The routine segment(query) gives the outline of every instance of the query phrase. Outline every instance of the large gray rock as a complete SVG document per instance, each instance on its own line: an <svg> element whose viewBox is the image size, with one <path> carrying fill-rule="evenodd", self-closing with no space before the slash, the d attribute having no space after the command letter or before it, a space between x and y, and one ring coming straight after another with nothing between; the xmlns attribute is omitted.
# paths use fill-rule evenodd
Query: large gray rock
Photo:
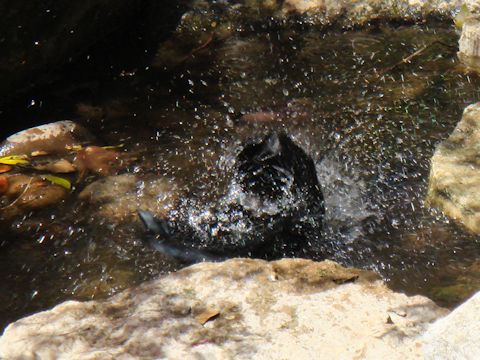
<svg viewBox="0 0 480 360"><path fill-rule="evenodd" d="M417 296L412 297L392 292L371 272L344 268L332 261L316 262L299 259L286 259L273 262L243 259L233 259L222 263L201 263L119 294L109 300L101 302L66 302L52 309L20 320L8 326L0 340L0 358L11 359L140 359L150 358L187 359L407 359L422 358L422 337L430 322L447 313L425 297Z"/></svg>
<svg viewBox="0 0 480 360"><path fill-rule="evenodd" d="M450 314L434 323L427 332L424 339L425 343L424 349L425 353L425 359L438 360L448 360L452 359L459 360L475 360L480 358L480 291L471 298L457 308Z"/></svg>
<svg viewBox="0 0 480 360"><path fill-rule="evenodd" d="M440 209L447 215L463 223L467 228L476 233L480 233L480 194L479 190L480 184L480 102L467 107L464 111L462 118L450 136L438 146L432 158L427 199L429 204Z"/></svg>

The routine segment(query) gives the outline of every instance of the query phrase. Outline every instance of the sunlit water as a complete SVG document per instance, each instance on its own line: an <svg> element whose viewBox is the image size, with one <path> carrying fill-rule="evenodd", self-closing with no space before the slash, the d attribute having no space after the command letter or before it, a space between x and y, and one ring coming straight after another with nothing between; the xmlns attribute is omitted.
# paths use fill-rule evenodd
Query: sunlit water
<svg viewBox="0 0 480 360"><path fill-rule="evenodd" d="M478 238L424 205L430 160L436 144L447 137L459 120L464 107L479 99L480 80L474 75L466 75L457 62L454 48L459 36L450 28L407 27L323 34L311 29L242 32L210 45L169 70L141 69L126 76L114 76L94 104L110 109L105 120L79 119L107 144L126 143L125 150L137 154L140 159L124 171L136 173L140 182L159 177L168 178L180 201L170 216L187 218L193 229L211 220L211 211L238 197L233 170L235 157L246 140L274 129L283 129L314 159L326 203L323 242L305 250L305 256L315 259L331 258L343 264L376 270L394 289L413 294L424 294L444 305L454 305L480 287L480 243ZM113 225L96 217L73 196L67 203L3 225L0 259L1 286L0 297L0 321L4 323L67 299L100 298L179 267L178 263L144 247L140 239L142 232L140 224ZM278 112L280 120L251 122L241 120L241 115L259 111ZM41 121L58 120L56 105L47 95ZM443 42L434 44L409 63L390 68L419 48L438 40ZM75 119L74 104L84 99L74 97L62 115ZM229 218L219 220L228 225Z"/></svg>

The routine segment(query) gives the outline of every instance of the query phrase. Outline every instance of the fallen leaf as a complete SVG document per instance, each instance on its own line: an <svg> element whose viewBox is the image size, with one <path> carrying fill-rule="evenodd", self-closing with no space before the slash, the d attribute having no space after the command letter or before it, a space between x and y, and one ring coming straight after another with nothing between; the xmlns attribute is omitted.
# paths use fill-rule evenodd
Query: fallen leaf
<svg viewBox="0 0 480 360"><path fill-rule="evenodd" d="M42 175L41 177L44 179L49 181L66 189L69 190L71 189L71 182L68 180L64 178L59 177L52 175Z"/></svg>
<svg viewBox="0 0 480 360"><path fill-rule="evenodd" d="M207 322L216 318L220 313L221 312L215 309L208 309L195 316L195 319L202 325L203 325Z"/></svg>
<svg viewBox="0 0 480 360"><path fill-rule="evenodd" d="M70 151L79 151L83 149L84 148L80 145L66 145L65 148L66 149Z"/></svg>
<svg viewBox="0 0 480 360"><path fill-rule="evenodd" d="M118 144L120 145L103 146L102 147L103 149L108 150L112 150L124 147L126 145L122 144Z"/></svg>
<svg viewBox="0 0 480 360"><path fill-rule="evenodd" d="M8 156L0 157L0 164L11 165L21 164L25 164L29 162L28 159L29 158L25 155L10 155L12 156Z"/></svg>
<svg viewBox="0 0 480 360"><path fill-rule="evenodd" d="M8 178L5 176L0 176L0 194L4 194L8 189L9 185Z"/></svg>
<svg viewBox="0 0 480 360"><path fill-rule="evenodd" d="M0 164L0 174L3 173L4 173L8 172L12 170L12 166L3 164Z"/></svg>
<svg viewBox="0 0 480 360"><path fill-rule="evenodd" d="M9 186L6 195L10 197L16 197L25 190L25 188L30 186L35 183L39 181L43 182L43 180L34 178L23 174L15 174L17 175L8 176L8 180Z"/></svg>
<svg viewBox="0 0 480 360"><path fill-rule="evenodd" d="M32 157L35 157L48 155L48 152L44 151L33 151L31 154Z"/></svg>
<svg viewBox="0 0 480 360"><path fill-rule="evenodd" d="M65 159L60 159L60 160L53 162L45 164L42 164L34 166L36 170L52 172L53 173L71 173L76 171L76 168L74 167L72 163Z"/></svg>

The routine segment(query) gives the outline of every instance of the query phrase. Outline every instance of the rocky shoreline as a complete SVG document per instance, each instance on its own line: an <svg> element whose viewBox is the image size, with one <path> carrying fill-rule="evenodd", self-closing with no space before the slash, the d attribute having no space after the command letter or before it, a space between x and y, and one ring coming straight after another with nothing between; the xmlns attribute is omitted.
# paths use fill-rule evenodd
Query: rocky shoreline
<svg viewBox="0 0 480 360"><path fill-rule="evenodd" d="M19 320L8 326L0 339L0 359L126 359L135 358L290 359L326 358L391 359L476 359L480 351L480 304L478 294L451 313L423 296L409 296L391 291L373 272L345 268L331 261L317 262L299 259L287 259L271 262L247 259L234 259L219 263L201 263L122 292L108 300L86 302L68 301L48 310ZM282 2L263 0L234 3L196 1L183 17L173 37L160 45L153 66L165 69L177 60L183 62L189 54L212 41L225 38L233 31L240 31L247 23L261 26L265 18L275 22L298 21L314 26L326 27L335 24L348 29L377 21L393 21L418 22L430 17L453 18L464 2L458 1L373 1L286 0ZM440 144L432 160L428 201L476 233L480 232L479 207L474 190L479 187L477 156L479 103L466 109L462 120L448 140ZM95 207L104 200L100 195L105 183L97 183L82 194ZM138 207L130 198L125 211L124 219ZM112 205L101 210L117 215L119 205L112 200ZM480 5L473 1L466 1L469 11L478 12ZM124 178L128 191L134 188L132 179Z"/></svg>
<svg viewBox="0 0 480 360"><path fill-rule="evenodd" d="M124 359L149 358L188 359L192 358L231 359L313 358L408 359L421 358L424 345L430 344L423 339L433 321L447 314L447 310L439 307L423 296L408 296L389 290L373 272L345 268L331 261L316 262L299 259L286 259L270 262L248 259L233 259L220 263L201 263L123 292L105 301L66 302L51 309L20 320L8 326L0 340L0 357L8 359Z"/></svg>

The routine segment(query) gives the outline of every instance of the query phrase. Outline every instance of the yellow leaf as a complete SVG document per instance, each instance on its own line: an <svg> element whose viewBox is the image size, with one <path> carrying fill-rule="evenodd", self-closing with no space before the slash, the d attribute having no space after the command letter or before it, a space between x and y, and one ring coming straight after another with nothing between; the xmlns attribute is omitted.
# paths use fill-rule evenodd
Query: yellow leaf
<svg viewBox="0 0 480 360"><path fill-rule="evenodd" d="M25 164L29 162L28 159L29 158L25 155L10 155L12 156L8 156L0 157L0 164L11 165L21 164Z"/></svg>
<svg viewBox="0 0 480 360"><path fill-rule="evenodd" d="M52 175L42 175L41 177L44 179L49 181L55 184L65 188L68 190L72 189L71 188L71 182L68 180L64 178L59 177Z"/></svg>
<svg viewBox="0 0 480 360"><path fill-rule="evenodd" d="M40 151L42 150L38 151L33 151L31 154L32 157L35 157L48 155L48 153L44 151Z"/></svg>
<svg viewBox="0 0 480 360"><path fill-rule="evenodd" d="M102 146L102 148L107 150L116 149L124 147L124 144L118 144L120 145L108 146Z"/></svg>
<svg viewBox="0 0 480 360"><path fill-rule="evenodd" d="M78 151L83 149L84 148L80 145L66 145L65 148L70 151Z"/></svg>

